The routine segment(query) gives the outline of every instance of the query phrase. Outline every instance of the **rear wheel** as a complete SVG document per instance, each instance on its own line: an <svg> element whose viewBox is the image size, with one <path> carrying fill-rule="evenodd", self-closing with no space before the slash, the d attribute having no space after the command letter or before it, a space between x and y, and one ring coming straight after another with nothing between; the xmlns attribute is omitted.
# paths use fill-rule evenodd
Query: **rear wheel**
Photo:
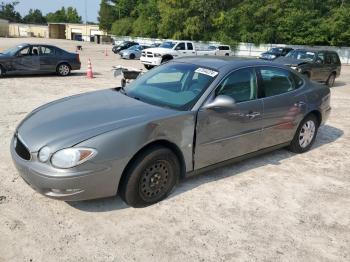
<svg viewBox="0 0 350 262"><path fill-rule="evenodd" d="M64 63L63 63L59 65L58 64L57 71L58 75L63 76L68 76L70 74L71 70L70 66L68 64Z"/></svg>
<svg viewBox="0 0 350 262"><path fill-rule="evenodd" d="M334 73L330 74L330 75L327 80L326 83L328 87L333 87L335 82L335 79L336 77Z"/></svg>
<svg viewBox="0 0 350 262"><path fill-rule="evenodd" d="M295 153L303 153L309 150L312 146L315 140L318 130L319 124L317 119L315 115L311 114L304 118L304 119L300 124L292 141L289 147L289 150Z"/></svg>
<svg viewBox="0 0 350 262"><path fill-rule="evenodd" d="M174 187L178 179L180 172L180 165L177 157L170 149L162 147L153 147L140 154L134 161L121 181L120 194L121 198L129 205L135 207L142 207L154 204L167 197L168 195Z"/></svg>
<svg viewBox="0 0 350 262"><path fill-rule="evenodd" d="M131 59L135 59L135 54L130 54L129 58Z"/></svg>

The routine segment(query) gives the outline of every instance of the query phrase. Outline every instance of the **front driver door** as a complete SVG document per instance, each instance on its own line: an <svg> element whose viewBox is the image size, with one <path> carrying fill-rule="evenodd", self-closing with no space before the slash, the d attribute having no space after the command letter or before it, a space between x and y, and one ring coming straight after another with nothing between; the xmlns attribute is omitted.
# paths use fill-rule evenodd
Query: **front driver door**
<svg viewBox="0 0 350 262"><path fill-rule="evenodd" d="M235 101L235 105L233 108L199 109L197 120L196 136L195 169L201 168L223 161L259 150L259 144L261 137L261 123L263 108L262 101L257 99L257 80L254 68L245 68L231 73L217 88L212 96L225 95L232 97Z"/></svg>
<svg viewBox="0 0 350 262"><path fill-rule="evenodd" d="M22 48L21 50L17 52L16 56L13 61L13 65L16 72L25 73L35 73L39 71L40 69L40 65L39 52L38 47L27 46L27 47Z"/></svg>

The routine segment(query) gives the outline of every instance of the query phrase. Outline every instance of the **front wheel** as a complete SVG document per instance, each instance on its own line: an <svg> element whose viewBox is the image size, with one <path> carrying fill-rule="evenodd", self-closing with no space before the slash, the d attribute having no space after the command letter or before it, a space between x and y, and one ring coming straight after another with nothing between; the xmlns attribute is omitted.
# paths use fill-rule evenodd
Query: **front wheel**
<svg viewBox="0 0 350 262"><path fill-rule="evenodd" d="M334 73L330 74L330 75L327 80L326 83L328 87L333 87L335 82L335 79L336 77Z"/></svg>
<svg viewBox="0 0 350 262"><path fill-rule="evenodd" d="M3 77L5 73L5 71L1 65L0 66L0 77Z"/></svg>
<svg viewBox="0 0 350 262"><path fill-rule="evenodd" d="M60 64L57 68L57 72L59 76L68 76L70 74L71 70L70 66L69 65L64 63L65 64Z"/></svg>
<svg viewBox="0 0 350 262"><path fill-rule="evenodd" d="M144 64L144 67L148 70L150 70L155 66Z"/></svg>
<svg viewBox="0 0 350 262"><path fill-rule="evenodd" d="M135 60L135 54L130 54L129 58L133 60L134 58Z"/></svg>
<svg viewBox="0 0 350 262"><path fill-rule="evenodd" d="M176 184L180 173L180 165L178 159L170 149L162 147L155 147L150 149L146 150L137 157L128 169L125 175L122 179L119 193L122 199L129 205L133 207L143 207L157 203L167 197Z"/></svg>
<svg viewBox="0 0 350 262"><path fill-rule="evenodd" d="M310 114L301 122L291 143L289 147L289 150L295 153L303 153L309 151L312 146L315 140L318 130L319 124L317 119L315 115L311 114Z"/></svg>

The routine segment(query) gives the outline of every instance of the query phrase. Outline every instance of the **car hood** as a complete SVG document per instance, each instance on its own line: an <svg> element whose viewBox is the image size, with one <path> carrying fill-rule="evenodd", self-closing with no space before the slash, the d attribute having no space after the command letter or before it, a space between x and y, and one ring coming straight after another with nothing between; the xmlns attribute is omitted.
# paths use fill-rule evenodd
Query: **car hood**
<svg viewBox="0 0 350 262"><path fill-rule="evenodd" d="M0 53L0 59L7 59L11 57L11 56L4 54Z"/></svg>
<svg viewBox="0 0 350 262"><path fill-rule="evenodd" d="M161 118L166 116L175 115L178 111L162 108L147 104L127 96L113 89L104 90L77 95L58 100L42 106L36 109L25 118L18 127L17 131L20 137L27 146L31 152L36 152L46 145L50 146L51 150L57 150L63 148L72 146L100 134L121 128L139 124L145 121L150 121Z"/></svg>
<svg viewBox="0 0 350 262"><path fill-rule="evenodd" d="M278 57L278 58L274 60L274 62L282 64L288 66L296 66L308 63L307 61L300 60L288 57Z"/></svg>
<svg viewBox="0 0 350 262"><path fill-rule="evenodd" d="M159 48L151 48L145 49L146 52L150 52L155 53L164 54L168 53L173 52L173 49L165 48L157 47Z"/></svg>

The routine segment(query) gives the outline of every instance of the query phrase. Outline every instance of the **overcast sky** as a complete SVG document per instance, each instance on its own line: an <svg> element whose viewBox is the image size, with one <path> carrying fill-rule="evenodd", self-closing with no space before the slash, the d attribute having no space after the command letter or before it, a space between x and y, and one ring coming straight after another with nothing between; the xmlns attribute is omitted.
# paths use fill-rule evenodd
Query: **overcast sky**
<svg viewBox="0 0 350 262"><path fill-rule="evenodd" d="M44 14L55 11L59 9L63 6L67 7L70 6L76 7L81 17L82 15L82 20L85 21L85 1L87 4L87 20L93 22L97 22L97 18L99 9L100 0L17 0L20 2L17 6L16 9L20 12L22 16L28 13L29 9L37 9L41 10ZM8 2L12 2L12 0L3 0L1 1Z"/></svg>

